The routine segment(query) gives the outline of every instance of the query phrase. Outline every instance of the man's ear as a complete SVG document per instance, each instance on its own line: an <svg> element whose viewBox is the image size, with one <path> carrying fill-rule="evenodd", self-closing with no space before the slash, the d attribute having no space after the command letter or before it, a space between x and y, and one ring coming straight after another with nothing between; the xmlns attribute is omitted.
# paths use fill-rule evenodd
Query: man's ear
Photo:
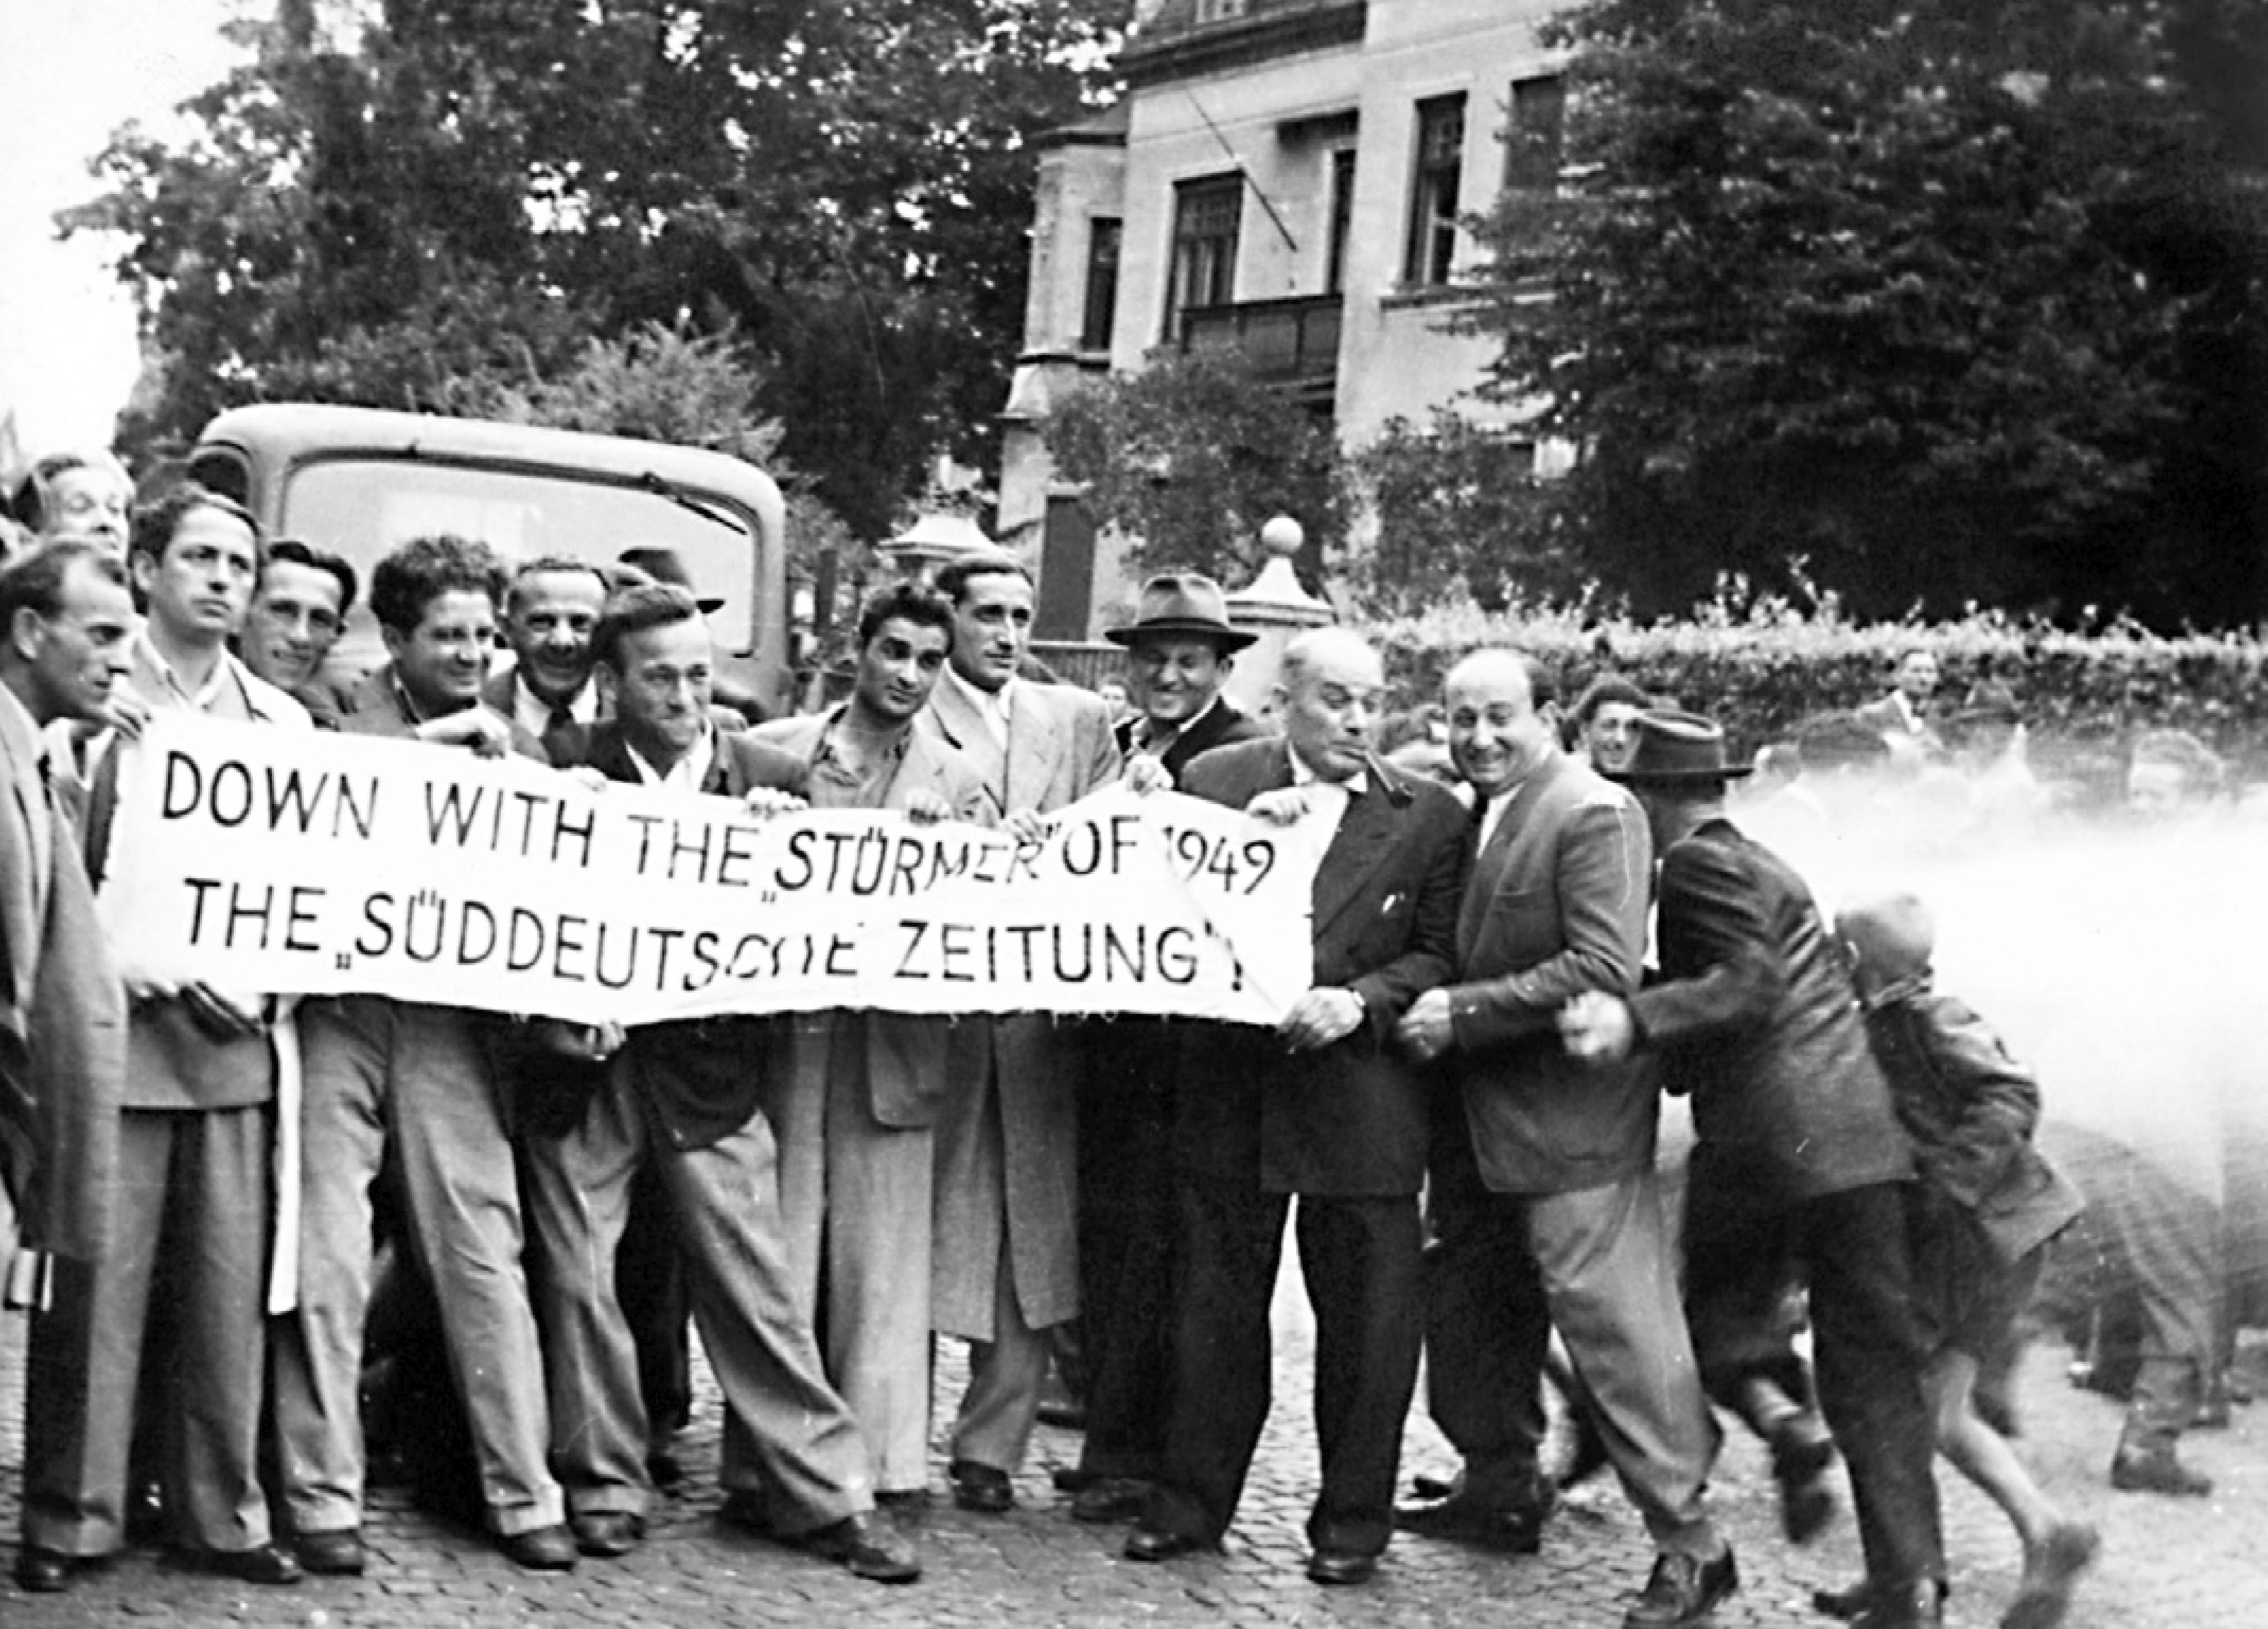
<svg viewBox="0 0 2268 1629"><path fill-rule="evenodd" d="M18 657L26 661L35 660L45 638L45 621L33 607L18 606L6 631L7 643Z"/></svg>
<svg viewBox="0 0 2268 1629"><path fill-rule="evenodd" d="M379 629L382 640L390 660L399 661L407 641L404 635L393 627L381 623Z"/></svg>
<svg viewBox="0 0 2268 1629"><path fill-rule="evenodd" d="M602 660L593 665L593 676L602 711L610 716L615 714L619 690L619 676L610 664Z"/></svg>
<svg viewBox="0 0 2268 1629"><path fill-rule="evenodd" d="M158 559L144 549L133 549L128 555L128 565L137 603L145 603L152 589L159 564Z"/></svg>

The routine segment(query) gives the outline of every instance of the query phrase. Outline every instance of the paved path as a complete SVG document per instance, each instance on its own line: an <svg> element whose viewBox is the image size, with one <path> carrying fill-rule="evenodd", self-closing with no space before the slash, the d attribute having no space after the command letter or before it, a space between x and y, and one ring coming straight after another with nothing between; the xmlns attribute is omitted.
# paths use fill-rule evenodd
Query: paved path
<svg viewBox="0 0 2268 1629"><path fill-rule="evenodd" d="M1012 1515L987 1519L953 1510L939 1486L920 1527L927 1576L911 1588L885 1588L716 1525L717 1398L708 1387L687 1445L688 1491L659 1507L648 1544L622 1562L586 1562L567 1577L539 1577L512 1568L475 1536L442 1527L382 1493L368 1529L374 1552L368 1576L269 1591L171 1571L152 1553L134 1553L60 1597L28 1597L0 1585L0 1623L7 1629L66 1629L147 1622L187 1625L273 1625L310 1629L423 1629L428 1625L600 1625L604 1629L730 1625L968 1625L971 1629L1042 1629L1048 1625L1358 1625L1366 1629L1488 1622L1616 1627L1648 1563L1641 1531L1609 1480L1578 1491L1536 1559L1512 1561L1409 1537L1397 1540L1372 1586L1326 1591L1304 1580L1302 1525L1314 1463L1306 1372L1313 1330L1290 1272L1277 1306L1278 1401L1226 1552L1153 1567L1121 1559L1122 1530L1075 1525L1047 1473L1076 1459L1077 1438L1042 1427ZM2066 1386L2063 1351L2036 1351L2026 1376L2027 1457L2058 1497L2102 1529L2107 1552L2070 1619L2075 1629L2186 1629L2268 1626L2268 1402L2239 1411L2234 1430L2195 1436L2184 1451L2220 1484L2207 1502L2111 1493L2102 1477L2118 1422L2115 1405ZM1814 1546L1794 1552L1779 1539L1765 1461L1754 1442L1729 1435L1713 1498L1739 1553L1746 1587L1717 1616L1721 1626L1824 1625L1808 1608L1810 1590L1857 1576L1856 1542L1846 1515ZM2004 1521L1964 1485L1948 1482L1948 1529L1955 1586L1949 1621L1962 1629L1991 1626L2013 1585L2018 1553ZM24 1325L0 1316L0 1534L12 1538L18 1520ZM1442 1441L1421 1414L1410 1425L1404 1472L1454 1469ZM966 1369L955 1348L940 1362L939 1414L946 1418Z"/></svg>

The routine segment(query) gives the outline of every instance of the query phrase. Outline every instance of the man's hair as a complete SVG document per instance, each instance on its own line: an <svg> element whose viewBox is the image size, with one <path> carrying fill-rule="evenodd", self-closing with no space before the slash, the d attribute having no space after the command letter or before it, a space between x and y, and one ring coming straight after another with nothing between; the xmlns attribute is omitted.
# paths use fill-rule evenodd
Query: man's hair
<svg viewBox="0 0 2268 1629"><path fill-rule="evenodd" d="M1595 677L1581 692L1572 704L1570 720L1579 730L1587 726L1596 712L1606 704L1619 703L1644 711L1653 705L1651 699L1636 683L1620 674L1606 674Z"/></svg>
<svg viewBox="0 0 2268 1629"><path fill-rule="evenodd" d="M72 450L50 453L37 460L14 490L9 507L13 518L30 530L39 532L47 518L53 483L64 474L79 469L94 469L114 477L130 498L134 490L132 478L122 463L108 450L82 451Z"/></svg>
<svg viewBox="0 0 2268 1629"><path fill-rule="evenodd" d="M696 599L689 592L674 585L654 583L637 585L617 592L608 600L591 637L593 657L618 674L622 673L622 643L630 636L662 627L698 620L701 615Z"/></svg>
<svg viewBox="0 0 2268 1629"><path fill-rule="evenodd" d="M858 647L863 652L887 620L898 619L942 630L946 634L946 652L952 649L954 625L952 605L942 594L909 579L889 584L870 594L863 604L857 626Z"/></svg>
<svg viewBox="0 0 2268 1629"><path fill-rule="evenodd" d="M289 564L329 574L338 583L340 590L339 616L343 619L355 603L359 587L358 579L351 564L340 556L294 538L284 538L269 544L262 565L263 580L267 569L278 563Z"/></svg>
<svg viewBox="0 0 2268 1629"><path fill-rule="evenodd" d="M512 570L503 604L509 608L523 581L537 574L588 573L598 584L603 596L614 587L604 570L586 561L562 555L539 557Z"/></svg>
<svg viewBox="0 0 2268 1629"><path fill-rule="evenodd" d="M484 594L493 605L498 603L506 582L505 568L487 544L449 534L412 538L381 559L373 571L370 598L371 610L381 626L405 636L416 630L431 601L449 592Z"/></svg>
<svg viewBox="0 0 2268 1629"><path fill-rule="evenodd" d="M113 556L94 543L75 540L61 540L45 543L15 557L0 567L0 633L12 624L18 611L29 608L45 619L63 614L64 582L74 565L82 561L91 562L99 576L122 588L127 585L126 572Z"/></svg>
<svg viewBox="0 0 2268 1629"><path fill-rule="evenodd" d="M232 498L191 481L184 481L134 513L129 530L129 557L145 554L155 563L162 564L166 551L188 515L199 509L213 509L244 524L254 538L256 566L264 565L266 557L258 524L247 508Z"/></svg>
<svg viewBox="0 0 2268 1629"><path fill-rule="evenodd" d="M936 591L956 608L967 598L969 584L979 578L994 575L1012 575L1021 579L1028 585L1032 580L1030 575L1021 565L1004 557L978 557L952 563L937 571L934 580Z"/></svg>

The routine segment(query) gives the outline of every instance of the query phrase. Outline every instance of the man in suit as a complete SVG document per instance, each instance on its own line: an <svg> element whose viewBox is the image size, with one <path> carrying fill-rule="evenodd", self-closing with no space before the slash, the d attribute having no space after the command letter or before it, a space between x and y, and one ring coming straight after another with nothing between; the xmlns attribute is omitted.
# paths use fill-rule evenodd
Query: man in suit
<svg viewBox="0 0 2268 1629"><path fill-rule="evenodd" d="M111 1248L94 1264L61 1263L52 1305L34 1321L28 1374L25 1539L16 1576L27 1590L55 1591L122 1544L136 1397L153 1317L153 1285L171 1292L169 1404L172 1537L195 1564L247 1582L291 1585L301 1577L297 1561L271 1543L268 1507L255 1471L264 1376L264 1270L271 1218L276 1062L270 1036L271 998L192 984L132 990L126 1084L117 1128L119 1202ZM287 727L310 728L305 710L229 654L256 580L261 552L252 518L232 500L186 483L136 516L129 564L148 615L132 645L126 682L149 709ZM120 757L138 748L114 736L101 745L88 822L89 873L99 879L106 866Z"/></svg>
<svg viewBox="0 0 2268 1629"><path fill-rule="evenodd" d="M887 1505L917 1505L924 1496L927 1466L935 1127L951 1082L949 1022L940 1017L836 1010L784 1017L764 1093L779 1151L779 1186L798 1307L822 1332L828 1376L850 1405L864 1438L879 1498ZM931 590L902 582L873 593L860 612L853 694L827 713L770 721L754 733L805 766L805 794L813 808L890 809L920 821L986 819L985 791L959 756L916 727L946 663L955 630L950 606ZM762 1524L762 1500L735 1493L725 1504L727 1520ZM727 1480L741 1445L727 1421Z"/></svg>
<svg viewBox="0 0 2268 1629"><path fill-rule="evenodd" d="M441 1330L471 1433L484 1518L508 1558L534 1571L571 1569L578 1555L560 1487L546 1464L550 1441L538 1335L521 1260L524 1231L511 1140L511 1105L490 1058L498 1020L452 1007L352 994L312 1001L301 1010L305 1083L299 1308L276 1348L276 1412L289 1506L301 1564L321 1574L359 1574L367 1558L361 1535L364 1464L359 1402L364 1329L373 1282L372 1190L384 1165L396 1170L409 1242L437 1295ZM543 762L540 742L481 700L505 573L487 546L450 535L410 540L377 564L370 600L391 659L347 699L344 733L460 746L492 757L513 750Z"/></svg>
<svg viewBox="0 0 2268 1629"><path fill-rule="evenodd" d="M107 723L113 691L129 671L133 613L122 565L91 543L50 543L18 557L0 570L0 1269L18 1245L90 1264L106 1248L112 1217L118 1111L125 1061L125 1002L94 914L76 834L53 789L40 732L55 721Z"/></svg>
<svg viewBox="0 0 2268 1629"><path fill-rule="evenodd" d="M608 588L606 578L596 567L566 557L546 557L524 564L514 571L504 595L503 633L516 660L512 669L490 678L482 687L482 700L541 741L556 763L578 756L582 743L573 737L578 729L586 730L601 717L592 637L606 603Z"/></svg>
<svg viewBox="0 0 2268 1629"><path fill-rule="evenodd" d="M1856 717L1883 737L1894 760L1906 763L1942 756L1945 748L1931 720L1929 710L1940 678L1937 659L1932 651L1918 646L1901 651L1895 668L1891 690L1879 699L1856 709Z"/></svg>
<svg viewBox="0 0 2268 1629"><path fill-rule="evenodd" d="M1705 1382L1720 1400L1736 1394L1744 1375L1742 1352L1716 1350L1712 1305L1724 1298L1743 1308L1757 1282L1778 1283L1786 1264L1797 1264L1808 1283L1821 1406L1846 1462L1867 1566L1867 1603L1855 1620L1866 1629L1905 1629L1940 1622L1945 1569L1932 1458L1935 1434L1921 1385L1926 1356L1912 1301L1902 1187L1914 1174L1912 1157L1867 1039L1850 974L1806 885L1781 859L1744 835L1725 816L1725 785L1749 771L1726 762L1723 732L1704 717L1665 711L1642 714L1634 756L1619 774L1644 805L1661 865L1658 890L1660 981L1632 995L1597 991L1577 998L1562 1014L1562 1034L1578 1058L1616 1065L1639 1049L1663 1054L1671 1087L1691 1093L1697 1139L1689 1174L1686 1301Z"/></svg>
<svg viewBox="0 0 2268 1629"><path fill-rule="evenodd" d="M1523 1257L1540 1274L1545 1304L1509 1330L1498 1382L1523 1399L1535 1397L1552 1325L1558 1327L1583 1379L1609 1454L1659 1552L1653 1578L1626 1620L1630 1629L1683 1629L1703 1619L1738 1583L1731 1552L1705 1512L1702 1492L1718 1441L1685 1326L1653 1169L1658 1103L1652 1073L1633 1062L1591 1070L1565 1056L1555 1027L1559 1007L1587 991L1628 995L1640 982L1652 855L1643 817L1630 797L1561 751L1555 691L1541 663L1511 650L1485 650L1462 660L1444 681L1450 751L1477 800L1476 855L1458 921L1456 983L1421 994L1403 1017L1397 1036L1420 1059L1449 1056L1461 1087L1478 1191L1440 1196L1441 1271L1466 1280L1470 1305L1484 1306ZM1532 1478L1536 1442L1519 1444Z"/></svg>
<svg viewBox="0 0 2268 1629"><path fill-rule="evenodd" d="M522 1139L528 1214L540 1249L535 1292L544 1314L555 1464L564 1481L577 1544L585 1555L621 1556L641 1541L651 1489L635 1349L611 1271L637 1174L652 1170L699 1286L692 1300L738 1437L754 1451L773 1532L880 1582L910 1582L921 1570L910 1545L874 1522L865 1452L850 1411L827 1381L808 1315L798 1305L787 1262L773 1135L759 1108L765 1022L724 1016L633 1028L538 1020L541 1043L586 1067L551 1078L553 1134ZM614 719L593 730L583 762L613 781L742 800L759 815L803 807L804 763L790 753L710 725L711 637L688 593L658 585L628 591L611 601L591 640Z"/></svg>
<svg viewBox="0 0 2268 1629"><path fill-rule="evenodd" d="M1088 1523L1130 1520L1139 1514L1162 1457L1167 1407L1174 1279L1171 1082L1179 1045L1179 1024L1165 1018L1123 1017L1086 1027L1088 1057L1079 1095L1079 1347L1086 1376L1086 1421L1071 1515ZM1137 711L1116 731L1131 782L1174 786L1194 758L1212 748L1263 736L1267 731L1221 697L1234 656L1257 637L1230 624L1225 595L1212 579L1194 574L1165 574L1145 584L1133 623L1105 630L1105 638L1126 648Z"/></svg>
<svg viewBox="0 0 2268 1629"><path fill-rule="evenodd" d="M1368 749L1385 685L1379 657L1357 634L1333 627L1304 633L1286 646L1279 692L1286 737L1219 748L1190 765L1184 784L1191 794L1269 818L1314 821L1332 832L1312 889L1313 984L1277 1027L1189 1024L1175 1085L1175 1197L1181 1261L1170 1414L1160 1478L1124 1550L1130 1559L1157 1561L1218 1542L1231 1522L1270 1404L1270 1312L1286 1215L1296 1195L1300 1257L1317 1326L1315 1406L1322 1485L1308 1522L1310 1578L1331 1585L1367 1580L1388 1541L1399 1448L1419 1356L1419 1209L1427 1126L1425 1078L1393 1049L1393 1028L1411 999L1449 977L1462 873L1465 810L1446 788L1385 766Z"/></svg>
<svg viewBox="0 0 2268 1629"><path fill-rule="evenodd" d="M1077 1111L1081 1032L1042 1014L964 1019L954 1030L958 1086L938 1127L933 1329L972 1342L971 1375L954 1429L948 1472L961 1507L997 1514L1012 1504L1011 1476L1020 1464L1035 1420L1051 1349L1047 1330L1078 1315ZM1033 625L1034 586L1005 557L957 563L939 574L938 588L954 605L952 658L920 722L924 732L961 753L985 788L991 815L1024 837L1037 837L1042 817L1116 780L1122 765L1106 706L1090 691L1018 677Z"/></svg>

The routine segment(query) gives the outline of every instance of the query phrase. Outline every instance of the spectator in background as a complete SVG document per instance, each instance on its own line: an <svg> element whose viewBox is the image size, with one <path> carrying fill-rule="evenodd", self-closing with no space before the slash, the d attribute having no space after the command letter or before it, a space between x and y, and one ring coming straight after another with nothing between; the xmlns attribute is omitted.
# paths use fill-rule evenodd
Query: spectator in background
<svg viewBox="0 0 2268 1629"><path fill-rule="evenodd" d="M342 631L358 591L357 575L344 558L295 539L279 539L269 545L238 646L245 664L257 676L299 701L320 727L338 728L339 704L336 695L319 679L322 666Z"/></svg>
<svg viewBox="0 0 2268 1629"><path fill-rule="evenodd" d="M123 465L108 451L54 453L40 459L14 489L9 510L34 543L66 537L96 541L122 561L127 550L134 484Z"/></svg>
<svg viewBox="0 0 2268 1629"><path fill-rule="evenodd" d="M1575 758L1604 773L1620 770L1635 745L1636 718L1653 703L1633 682L1609 673L1594 678L1577 697L1565 719L1565 745Z"/></svg>
<svg viewBox="0 0 2268 1629"><path fill-rule="evenodd" d="M1237 654L1258 637L1232 625L1225 595L1213 579L1194 573L1160 575L1145 584L1133 623L1105 630L1106 638L1128 649L1135 714L1116 725L1116 743L1124 756L1154 758L1176 779L1189 761L1205 750L1263 733L1256 723L1222 697Z"/></svg>
<svg viewBox="0 0 2268 1629"><path fill-rule="evenodd" d="M1900 652L1893 670L1893 688L1887 695L1856 710L1855 717L1881 735L1896 763L1911 766L1942 756L1944 745L1933 726L1929 711L1940 679L1937 657L1927 648L1910 646Z"/></svg>

